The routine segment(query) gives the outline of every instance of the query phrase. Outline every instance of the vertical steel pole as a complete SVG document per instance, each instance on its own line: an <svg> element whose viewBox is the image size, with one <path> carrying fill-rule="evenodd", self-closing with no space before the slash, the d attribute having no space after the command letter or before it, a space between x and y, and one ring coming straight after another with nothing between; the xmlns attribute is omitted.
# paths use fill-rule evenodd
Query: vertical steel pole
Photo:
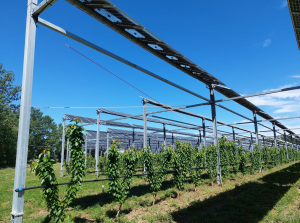
<svg viewBox="0 0 300 223"><path fill-rule="evenodd" d="M256 144L259 145L260 148L259 138L258 131L257 119L256 112L255 110L253 113L254 122L254 126L256 137Z"/></svg>
<svg viewBox="0 0 300 223"><path fill-rule="evenodd" d="M63 125L62 140L62 148L61 152L62 150L61 155L61 167L60 176L63 177L63 171L64 155L65 139L65 118L63 118Z"/></svg>
<svg viewBox="0 0 300 223"><path fill-rule="evenodd" d="M287 158L289 161L288 148L286 135L286 131L284 131L284 134L285 146L287 153Z"/></svg>
<svg viewBox="0 0 300 223"><path fill-rule="evenodd" d="M109 132L107 130L107 144L106 155L108 155L109 149Z"/></svg>
<svg viewBox="0 0 300 223"><path fill-rule="evenodd" d="M202 118L202 123L203 135L204 143L204 147L206 147L206 133L205 126L206 128L205 123L205 119Z"/></svg>
<svg viewBox="0 0 300 223"><path fill-rule="evenodd" d="M265 147L265 143L264 136L262 136L263 144Z"/></svg>
<svg viewBox="0 0 300 223"><path fill-rule="evenodd" d="M143 101L143 128L144 132L143 137L144 137L143 144L144 149L146 148L147 144L147 102L144 98ZM144 174L146 171L145 166L145 162L144 165Z"/></svg>
<svg viewBox="0 0 300 223"><path fill-rule="evenodd" d="M37 0L28 0L27 7L27 12L26 29L25 40L24 59L23 66L22 89L21 94L20 113L19 117L18 140L17 144L16 165L15 170L14 189L21 188L25 187L27 163L28 151L29 132L30 122L31 103L32 91L33 74L34 60L35 42L36 34L36 24L35 20L31 16L33 10L37 4ZM13 192L13 196L11 218L11 223L17 223L22 222L23 217L24 199L24 191L21 190L20 192Z"/></svg>
<svg viewBox="0 0 300 223"><path fill-rule="evenodd" d="M232 128L233 140L236 141L235 132L235 130L233 126Z"/></svg>
<svg viewBox="0 0 300 223"><path fill-rule="evenodd" d="M251 132L250 134L251 138L250 147L250 151L253 151L253 137Z"/></svg>
<svg viewBox="0 0 300 223"><path fill-rule="evenodd" d="M172 146L174 149L174 137L172 132Z"/></svg>
<svg viewBox="0 0 300 223"><path fill-rule="evenodd" d="M215 99L214 89L214 85L212 85L209 87L210 93L211 109L212 117L213 130L214 140L214 145L218 147L218 137L217 128L216 114ZM218 149L218 155L217 159L218 163L217 168L217 182L218 184L222 184L221 170L220 155L219 147Z"/></svg>
<svg viewBox="0 0 300 223"><path fill-rule="evenodd" d="M200 131L199 129L199 144L198 145L199 149L200 149L202 141L201 129Z"/></svg>
<svg viewBox="0 0 300 223"><path fill-rule="evenodd" d="M164 144L165 148L167 148L166 141L166 131L165 124L163 124L163 130Z"/></svg>
<svg viewBox="0 0 300 223"><path fill-rule="evenodd" d="M133 129L133 133L132 138L133 136L133 141L132 144L133 142L133 147L135 147L135 136L134 127Z"/></svg>
<svg viewBox="0 0 300 223"><path fill-rule="evenodd" d="M98 168L99 164L98 165L99 161L99 146L100 130L100 112L101 111L97 110L97 131L96 140L96 144L95 159L96 159L95 170L97 178L98 178L99 172Z"/></svg>
<svg viewBox="0 0 300 223"><path fill-rule="evenodd" d="M274 138L274 142L276 148L277 146L277 139L276 134L275 123L273 123L273 128Z"/></svg>
<svg viewBox="0 0 300 223"><path fill-rule="evenodd" d="M294 148L293 137L294 136L290 135L292 146L293 150Z"/></svg>
<svg viewBox="0 0 300 223"><path fill-rule="evenodd" d="M85 167L86 169L87 157L87 133L85 136Z"/></svg>
<svg viewBox="0 0 300 223"><path fill-rule="evenodd" d="M70 157L69 146L69 138L67 138L67 160L65 161L69 162L70 161Z"/></svg>
<svg viewBox="0 0 300 223"><path fill-rule="evenodd" d="M148 140L148 144L150 149L151 149L150 138L149 136Z"/></svg>
<svg viewBox="0 0 300 223"><path fill-rule="evenodd" d="M147 106L146 108L147 104L147 103L145 99L143 99L143 125L144 129L143 127L144 132L143 137L144 141L143 139L143 147L146 148L147 144Z"/></svg>

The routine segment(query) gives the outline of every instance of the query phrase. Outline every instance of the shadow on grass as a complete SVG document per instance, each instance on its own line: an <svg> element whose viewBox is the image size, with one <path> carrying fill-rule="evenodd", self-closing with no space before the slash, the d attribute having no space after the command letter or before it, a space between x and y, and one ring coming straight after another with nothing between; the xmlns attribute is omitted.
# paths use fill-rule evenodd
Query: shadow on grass
<svg viewBox="0 0 300 223"><path fill-rule="evenodd" d="M214 197L201 201L195 201L187 208L176 211L171 214L175 222L220 222L241 223L239 222L248 223L253 223L260 222L263 218L276 204L292 186L292 184L298 181L300 177L300 163L296 163L292 165L276 172L265 176L259 179L258 182L252 182L244 184L240 186L236 186L235 189L221 193Z"/></svg>
<svg viewBox="0 0 300 223"><path fill-rule="evenodd" d="M82 210L95 205L98 204L101 206L108 204L113 202L112 196L107 192L103 192L105 193L101 193L94 195L90 195L79 198L73 199L75 200L71 203L70 207L80 206ZM129 198L134 196L139 197L151 192L149 184L145 185L139 185L131 187L130 190L128 198ZM173 180L165 180L167 181L163 181L161 190L159 191L164 191L174 187ZM156 204L157 203L158 203L162 200L157 200Z"/></svg>

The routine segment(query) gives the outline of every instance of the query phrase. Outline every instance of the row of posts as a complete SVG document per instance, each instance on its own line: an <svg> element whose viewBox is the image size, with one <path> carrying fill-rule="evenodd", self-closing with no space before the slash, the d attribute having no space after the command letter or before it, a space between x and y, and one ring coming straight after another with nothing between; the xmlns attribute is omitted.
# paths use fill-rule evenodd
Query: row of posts
<svg viewBox="0 0 300 223"><path fill-rule="evenodd" d="M217 123L216 114L215 97L214 86L216 85L212 85L209 87L210 95L211 107L212 123L213 131L214 145L218 146L218 138ZM95 150L95 160L96 158L95 171L98 179L99 173L99 149L100 127L100 116L101 110L97 110L97 130ZM147 147L147 100L143 98L143 148ZM61 156L61 176L63 176L64 147L65 145L65 118L63 121L62 153ZM260 147L258 131L257 120L257 114L255 110L253 113L253 120L256 138L256 144ZM217 183L220 184L222 183L221 168L220 157L220 153L218 150L218 157L217 162L218 160L217 173ZM203 142L204 146L206 146L206 131L205 120L206 119L202 118L202 122ZM277 138L276 134L275 123L273 123L274 143L277 148ZM66 161L70 161L69 141L67 140L67 153ZM166 147L166 127L163 123L163 130L164 144ZM289 159L287 145L286 132L284 131L285 146L287 153L287 159ZM233 140L236 141L235 129L236 128L232 127L232 132ZM199 136L198 145L200 146L202 139L201 130L199 130ZM107 153L109 146L109 134L107 131ZM85 147L85 154L87 154L87 136L86 134ZM135 133L133 128L133 145L134 147L135 139ZM250 147L252 147L252 143L253 141L251 132L251 140ZM174 144L173 132L172 134L172 144ZM291 135L291 141L293 145L293 139ZM150 137L148 143L150 146ZM264 142L264 136L263 138L263 144ZM85 162L86 165L86 159Z"/></svg>

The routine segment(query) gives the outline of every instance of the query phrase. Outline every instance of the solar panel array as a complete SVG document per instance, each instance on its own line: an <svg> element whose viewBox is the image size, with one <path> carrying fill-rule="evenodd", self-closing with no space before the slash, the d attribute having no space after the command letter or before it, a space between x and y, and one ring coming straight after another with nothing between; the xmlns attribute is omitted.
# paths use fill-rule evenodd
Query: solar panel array
<svg viewBox="0 0 300 223"><path fill-rule="evenodd" d="M106 151L107 147L107 142L109 146L109 143L115 139L118 139L121 145L121 150L125 150L134 145L138 149L143 149L143 132L139 131L132 131L108 128L107 132L99 131L99 145L100 151ZM147 142L153 152L159 151L159 150L164 142L164 135L155 133L147 133ZM194 146L199 144L199 140L198 136L194 137L184 137L176 135L170 135L166 134L166 144L169 145L174 144L176 140L183 142L190 143ZM87 130L88 139L87 144L88 149L95 149L96 143L97 131ZM213 144L213 140L207 139L205 144L209 145ZM204 146L202 139L199 146ZM133 137L134 134L134 139Z"/></svg>
<svg viewBox="0 0 300 223"><path fill-rule="evenodd" d="M100 120L100 125L112 126L117 127L140 129L141 129L145 128L141 125L133 124L131 124L120 122L110 121ZM151 118L147 118L147 122L152 122L164 124L178 127L190 129L195 130L199 130L199 128L195 128L185 125L174 123L173 122L163 121L156 119ZM83 123L90 124L95 124L97 123L97 119L89 118L86 117L67 114L65 114L65 117L70 120L76 119L80 119ZM105 109L101 109L101 112L108 114L115 115L123 117L130 117L133 115L129 114L115 111ZM194 137L198 137L200 135L192 133L184 132L183 132L176 130L167 130L168 133L178 134L190 136ZM163 128L159 128L146 126L148 131L163 132ZM140 117L136 117L132 119L144 120Z"/></svg>
<svg viewBox="0 0 300 223"><path fill-rule="evenodd" d="M300 48L300 0L288 0L289 7L292 21L296 38L299 50Z"/></svg>
<svg viewBox="0 0 300 223"><path fill-rule="evenodd" d="M224 83L219 80L200 67L152 33L116 6L107 0L65 0L68 2L77 7L84 12L98 20L138 45L177 68L181 70L191 76L205 83L224 84Z"/></svg>
<svg viewBox="0 0 300 223"><path fill-rule="evenodd" d="M94 18L117 32L141 47L177 68L198 80L208 85L214 84L225 85L225 84L204 70L159 38L144 27L108 0L65 0L68 2ZM300 21L300 17L299 15L300 11L299 0L289 0L290 9L297 40L298 42L300 35L299 27ZM236 99L234 101L252 111L263 111L246 99ZM241 96L238 93L230 89L220 87L216 87L216 91L217 91L227 97ZM266 119L273 119L270 115L259 113L258 115ZM275 124L282 129L287 129L284 125L275 120ZM288 130L289 134L294 134L294 131Z"/></svg>

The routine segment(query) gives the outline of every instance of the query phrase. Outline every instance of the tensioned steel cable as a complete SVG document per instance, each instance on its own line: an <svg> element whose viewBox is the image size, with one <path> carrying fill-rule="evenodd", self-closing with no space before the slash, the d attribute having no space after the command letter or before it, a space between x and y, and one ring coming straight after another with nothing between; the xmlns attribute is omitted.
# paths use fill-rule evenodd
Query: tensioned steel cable
<svg viewBox="0 0 300 223"><path fill-rule="evenodd" d="M82 56L90 61L96 65L100 67L111 74L127 84L143 94L157 102L158 103L163 105L161 106L168 110L173 112L179 116L186 120L192 124L196 125L197 126L204 131L207 131L200 126L194 123L188 119L178 113L172 108L159 102L152 97L136 87L131 84L109 70L99 64L83 54L67 44L62 41L58 38L46 31L42 29L38 26L36 25L39 29L43 31L47 34L51 36L66 46Z"/></svg>

